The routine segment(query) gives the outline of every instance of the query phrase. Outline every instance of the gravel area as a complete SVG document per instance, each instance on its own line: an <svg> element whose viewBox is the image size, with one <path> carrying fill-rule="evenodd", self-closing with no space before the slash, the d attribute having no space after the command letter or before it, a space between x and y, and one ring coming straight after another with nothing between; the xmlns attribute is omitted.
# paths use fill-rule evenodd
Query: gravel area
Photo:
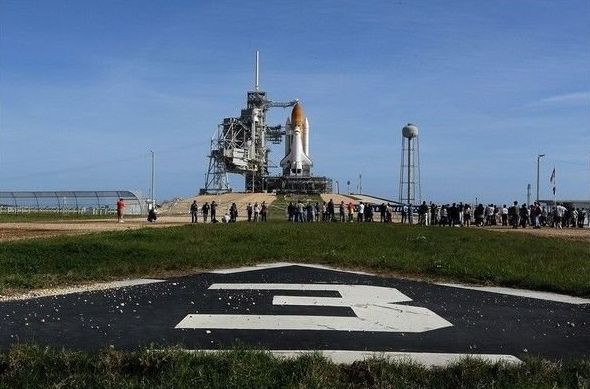
<svg viewBox="0 0 590 389"><path fill-rule="evenodd" d="M116 288L121 288L131 286L150 284L159 282L163 282L163 280L155 279L128 279L117 281L87 284L68 287L41 289L34 290L24 293L18 293L6 295L0 295L0 302L18 300L26 300L43 297L52 296L58 296L76 293L105 290Z"/></svg>

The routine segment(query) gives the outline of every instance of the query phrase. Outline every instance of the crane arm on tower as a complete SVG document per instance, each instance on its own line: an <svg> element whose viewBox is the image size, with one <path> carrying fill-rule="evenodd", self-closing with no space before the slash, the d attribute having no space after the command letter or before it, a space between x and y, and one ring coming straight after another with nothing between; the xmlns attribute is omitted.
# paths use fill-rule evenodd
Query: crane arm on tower
<svg viewBox="0 0 590 389"><path fill-rule="evenodd" d="M271 107L285 108L294 106L298 101L297 99L289 102L276 102L268 100L267 99L266 106L270 108Z"/></svg>

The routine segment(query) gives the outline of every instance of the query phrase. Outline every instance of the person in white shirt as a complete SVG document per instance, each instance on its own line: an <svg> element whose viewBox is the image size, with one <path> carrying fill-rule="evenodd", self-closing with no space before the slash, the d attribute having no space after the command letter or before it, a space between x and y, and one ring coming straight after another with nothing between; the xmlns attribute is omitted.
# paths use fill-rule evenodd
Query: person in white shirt
<svg viewBox="0 0 590 389"><path fill-rule="evenodd" d="M558 204L555 209L555 228L562 229L562 220L564 215L567 210L565 207L560 204Z"/></svg>
<svg viewBox="0 0 590 389"><path fill-rule="evenodd" d="M359 222L363 222L365 205L364 206L363 202L360 202L359 207L358 205L357 221Z"/></svg>
<svg viewBox="0 0 590 389"><path fill-rule="evenodd" d="M258 221L258 217L260 212L260 207L257 202L256 202L253 207L254 216L253 218L253 222L257 222Z"/></svg>
<svg viewBox="0 0 590 389"><path fill-rule="evenodd" d="M504 204L501 210L502 227L503 226L507 226L508 224L508 209L506 205L507 204Z"/></svg>

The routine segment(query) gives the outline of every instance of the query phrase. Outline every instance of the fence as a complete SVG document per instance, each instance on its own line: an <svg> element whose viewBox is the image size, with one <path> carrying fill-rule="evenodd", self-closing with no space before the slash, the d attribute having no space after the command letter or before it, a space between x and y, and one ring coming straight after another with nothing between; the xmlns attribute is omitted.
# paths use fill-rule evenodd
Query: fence
<svg viewBox="0 0 590 389"><path fill-rule="evenodd" d="M118 199L123 198L126 204L125 212L128 214L143 214L147 213L147 207L145 201L134 193L129 191L6 191L0 193L0 213L21 213L44 212L88 214L93 215L110 214L116 212L116 203Z"/></svg>

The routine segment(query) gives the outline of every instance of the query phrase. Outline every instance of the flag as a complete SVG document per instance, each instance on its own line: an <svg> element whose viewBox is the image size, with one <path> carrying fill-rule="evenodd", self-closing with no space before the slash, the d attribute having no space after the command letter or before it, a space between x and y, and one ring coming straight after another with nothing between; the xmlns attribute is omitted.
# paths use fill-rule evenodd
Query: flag
<svg viewBox="0 0 590 389"><path fill-rule="evenodd" d="M555 167L553 170L550 178L550 182L554 183L555 179L555 173L556 175Z"/></svg>
<svg viewBox="0 0 590 389"><path fill-rule="evenodd" d="M553 195L557 194L556 193L556 188L554 185L553 190Z"/></svg>

